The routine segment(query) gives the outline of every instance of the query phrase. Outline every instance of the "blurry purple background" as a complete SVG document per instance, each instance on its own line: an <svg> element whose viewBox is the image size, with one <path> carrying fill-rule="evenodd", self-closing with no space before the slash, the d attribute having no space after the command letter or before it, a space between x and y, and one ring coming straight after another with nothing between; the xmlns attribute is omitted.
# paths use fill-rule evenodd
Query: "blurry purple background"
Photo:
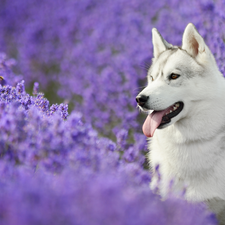
<svg viewBox="0 0 225 225"><path fill-rule="evenodd" d="M215 219L198 205L193 206L180 199L172 198L163 202L149 190L150 173L146 169L145 159L146 145L145 137L141 132L143 118L136 108L135 97L146 83L147 65L151 64L152 51L151 30L155 26L167 41L180 46L184 29L190 21L194 24L214 54L221 72L225 74L225 13L225 1L194 0L188 1L171 0L167 1L149 0L22 0L1 0L0 5L0 51L7 54L0 54L0 76L4 77L0 91L0 224L134 224L215 224ZM45 92L44 96L38 91Z"/></svg>
<svg viewBox="0 0 225 225"><path fill-rule="evenodd" d="M0 50L17 60L17 73L21 73L26 81L27 89L32 82L39 82L41 88L51 102L59 101L56 96L68 101L70 110L74 107L85 115L85 120L92 123L102 133L109 134L112 127L141 130L136 120L138 112L135 108L136 104L135 97L145 83L146 72L142 68L146 63L150 64L152 55L151 30L154 26L159 30L165 39L176 45L181 45L182 34L186 25L191 22L195 25L215 55L222 73L224 73L224 45L223 41L225 28L224 21L224 1L210 1L206 0L198 1L184 1L172 0L168 1L126 0L85 0L79 1L49 0L45 1L35 0L3 0L0 4Z"/></svg>

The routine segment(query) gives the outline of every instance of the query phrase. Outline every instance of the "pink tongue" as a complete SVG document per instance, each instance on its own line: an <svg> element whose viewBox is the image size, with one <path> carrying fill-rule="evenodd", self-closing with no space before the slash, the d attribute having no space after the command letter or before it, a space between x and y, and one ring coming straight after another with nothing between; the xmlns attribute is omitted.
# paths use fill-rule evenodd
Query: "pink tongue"
<svg viewBox="0 0 225 225"><path fill-rule="evenodd" d="M165 112L167 109L166 110L158 111L154 111L149 115L147 117L143 125L142 129L144 134L148 137L152 137L155 131L160 124L162 120L162 118L165 113Z"/></svg>

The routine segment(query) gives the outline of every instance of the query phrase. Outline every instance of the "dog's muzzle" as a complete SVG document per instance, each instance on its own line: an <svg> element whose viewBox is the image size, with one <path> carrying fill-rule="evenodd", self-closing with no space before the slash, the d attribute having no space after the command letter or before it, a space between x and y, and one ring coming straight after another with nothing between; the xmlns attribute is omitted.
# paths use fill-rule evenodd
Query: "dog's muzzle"
<svg viewBox="0 0 225 225"><path fill-rule="evenodd" d="M147 102L149 98L149 96L142 95L138 95L136 98L136 102L137 102L139 106L144 107Z"/></svg>

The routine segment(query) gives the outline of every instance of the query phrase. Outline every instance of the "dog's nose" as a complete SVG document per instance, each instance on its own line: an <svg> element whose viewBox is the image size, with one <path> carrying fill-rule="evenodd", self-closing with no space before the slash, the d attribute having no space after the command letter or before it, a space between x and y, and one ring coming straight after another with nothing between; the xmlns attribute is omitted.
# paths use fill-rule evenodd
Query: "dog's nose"
<svg viewBox="0 0 225 225"><path fill-rule="evenodd" d="M144 106L147 101L149 97L144 95L138 95L136 98L136 100L139 106Z"/></svg>

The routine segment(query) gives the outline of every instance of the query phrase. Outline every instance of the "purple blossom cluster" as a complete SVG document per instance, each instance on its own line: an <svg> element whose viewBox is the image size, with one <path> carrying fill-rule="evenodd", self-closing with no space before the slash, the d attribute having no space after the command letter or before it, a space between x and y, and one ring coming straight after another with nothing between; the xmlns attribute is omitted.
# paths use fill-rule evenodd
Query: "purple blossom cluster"
<svg viewBox="0 0 225 225"><path fill-rule="evenodd" d="M67 224L82 225L88 224L93 225L105 224L110 225L135 225L139 224L148 225L162 224L169 225L177 224L188 225L196 224L209 225L216 224L215 218L199 206L187 204L186 202L176 199L169 199L163 202L159 200L158 196L152 194L147 187L138 185L130 179L130 170L139 171L137 168L125 168L111 172L108 170L97 175L93 172L81 170L77 170L76 165L63 171L60 175L55 175L51 173L39 170L35 174L25 168L21 168L17 172L11 168L1 167L1 177L3 176L5 180L1 181L0 192L0 221L2 225L15 225L41 224L46 225L50 224L63 225ZM119 172L119 175L115 174Z"/></svg>
<svg viewBox="0 0 225 225"><path fill-rule="evenodd" d="M16 65L16 61L13 59L8 59L5 53L0 53L0 85L2 85L9 84L14 85L19 82L22 78L22 76L15 75L12 70L12 67Z"/></svg>
<svg viewBox="0 0 225 225"><path fill-rule="evenodd" d="M47 115L51 115L55 113L56 112L60 113L60 114L63 119L67 119L68 115L68 105L66 104L61 103L60 105L56 104L55 104L50 107L49 106L49 101L45 98L43 93L37 93L36 96L31 96L25 92L24 81L23 79L22 81L18 83L15 87L8 85L3 85L5 86L0 85L0 99L1 103L11 103L11 102L15 103L15 102L20 104L26 110L27 110L34 105L41 111L45 113ZM36 92L37 82L34 86L34 88L33 92L35 93Z"/></svg>
<svg viewBox="0 0 225 225"><path fill-rule="evenodd" d="M0 28L0 50L5 52L18 61L17 70L23 74L27 84L38 81L45 92L50 91L69 101L75 108L83 113L87 122L91 122L93 126L106 135L110 134L113 126L116 130L122 129L137 129L137 110L135 110L135 97L141 85L145 83L145 71L140 67L151 63L152 50L151 43L151 30L154 26L164 35L165 39L180 46L183 30L190 21L195 25L215 55L222 73L224 73L225 46L223 41L225 28L224 17L224 0L211 0L189 1L188 6L185 1L173 0L166 1L126 0L90 0L74 1L54 0L42 1L36 0L32 1L26 0L9 0L0 2L0 18L2 22Z"/></svg>

